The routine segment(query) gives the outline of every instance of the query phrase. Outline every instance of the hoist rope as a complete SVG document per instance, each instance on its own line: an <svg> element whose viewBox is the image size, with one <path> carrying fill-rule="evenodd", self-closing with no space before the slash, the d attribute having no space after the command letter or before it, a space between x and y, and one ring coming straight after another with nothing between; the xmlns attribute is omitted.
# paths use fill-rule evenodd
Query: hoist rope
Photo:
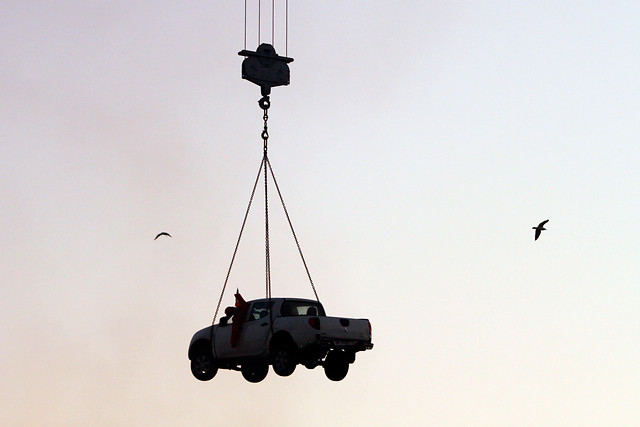
<svg viewBox="0 0 640 427"><path fill-rule="evenodd" d="M271 21L271 45L275 47L275 0L272 0ZM285 3L285 56L288 56L288 13L289 9L288 4L290 3L286 0ZM248 11L247 0L244 0L244 32L243 45L245 51L247 48L247 23ZM261 0L258 0L258 25L257 34L258 46L261 42Z"/></svg>

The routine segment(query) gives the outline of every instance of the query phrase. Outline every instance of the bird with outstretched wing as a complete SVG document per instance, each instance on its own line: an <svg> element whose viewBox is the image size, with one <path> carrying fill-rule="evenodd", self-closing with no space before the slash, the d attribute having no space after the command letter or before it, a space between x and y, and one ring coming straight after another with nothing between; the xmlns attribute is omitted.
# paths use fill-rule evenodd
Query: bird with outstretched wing
<svg viewBox="0 0 640 427"><path fill-rule="evenodd" d="M548 219L544 221L543 221L537 226L531 228L535 230L535 236L534 240L537 240L540 236L542 231L545 230L544 225L550 220Z"/></svg>

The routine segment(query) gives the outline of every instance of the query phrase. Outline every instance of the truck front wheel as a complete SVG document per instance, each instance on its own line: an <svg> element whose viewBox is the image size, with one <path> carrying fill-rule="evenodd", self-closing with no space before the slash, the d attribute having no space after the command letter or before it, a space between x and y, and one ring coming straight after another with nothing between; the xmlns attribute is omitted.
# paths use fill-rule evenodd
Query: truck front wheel
<svg viewBox="0 0 640 427"><path fill-rule="evenodd" d="M191 371L195 378L201 381L207 381L212 379L216 375L218 368L215 363L212 354L203 347L202 347L196 351L191 361Z"/></svg>
<svg viewBox="0 0 640 427"><path fill-rule="evenodd" d="M327 356L323 364L325 372L326 377L333 381L340 381L345 378L348 372L349 367L349 363L348 359L343 351L337 350L331 350Z"/></svg>

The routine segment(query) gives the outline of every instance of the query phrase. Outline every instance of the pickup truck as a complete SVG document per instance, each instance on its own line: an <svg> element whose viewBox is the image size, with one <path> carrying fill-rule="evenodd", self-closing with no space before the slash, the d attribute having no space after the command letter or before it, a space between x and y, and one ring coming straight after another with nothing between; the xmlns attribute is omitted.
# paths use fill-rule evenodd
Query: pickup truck
<svg viewBox="0 0 640 427"><path fill-rule="evenodd" d="M295 298L269 298L242 302L244 306L228 307L219 323L196 332L190 342L188 356L191 362L191 371L197 380L206 381L212 379L219 369L239 370L247 381L255 383L262 381L266 377L270 365L279 376L290 376L299 364L311 369L322 365L326 375L331 381L340 381L346 376L350 364L354 362L356 352L372 349L370 321L366 319L327 317L323 307L319 301Z"/></svg>

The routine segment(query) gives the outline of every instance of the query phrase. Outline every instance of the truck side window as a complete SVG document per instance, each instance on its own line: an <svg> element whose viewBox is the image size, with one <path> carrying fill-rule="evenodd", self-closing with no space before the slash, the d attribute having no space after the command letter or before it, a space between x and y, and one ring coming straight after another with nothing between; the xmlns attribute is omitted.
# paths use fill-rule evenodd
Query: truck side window
<svg viewBox="0 0 640 427"><path fill-rule="evenodd" d="M222 327L232 324L233 316L233 315L229 316L224 316L220 319L219 326Z"/></svg>
<svg viewBox="0 0 640 427"><path fill-rule="evenodd" d="M231 306L226 308L225 309L225 316L220 319L220 323L219 324L221 327L224 326L231 324L235 315L237 311L237 307Z"/></svg>
<svg viewBox="0 0 640 427"><path fill-rule="evenodd" d="M301 301L287 301L283 303L281 310L281 315L284 316L326 316L322 307L319 303Z"/></svg>
<svg viewBox="0 0 640 427"><path fill-rule="evenodd" d="M255 302L251 308L249 316L249 321L261 319L269 316L269 312L270 308L268 302Z"/></svg>

